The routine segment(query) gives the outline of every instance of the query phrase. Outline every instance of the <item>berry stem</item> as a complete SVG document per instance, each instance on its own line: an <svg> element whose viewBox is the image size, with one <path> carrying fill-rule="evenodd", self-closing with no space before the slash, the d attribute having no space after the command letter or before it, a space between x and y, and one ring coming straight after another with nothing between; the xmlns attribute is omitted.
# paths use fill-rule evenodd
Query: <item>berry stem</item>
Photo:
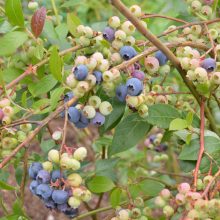
<svg viewBox="0 0 220 220"><path fill-rule="evenodd" d="M205 121L205 117L204 113L205 107L205 102L202 98L200 109L200 121L201 119L200 128L200 147L197 161L194 174L194 186L196 189L198 176L199 169L201 162L204 151L205 150L204 145L205 144L204 137Z"/></svg>

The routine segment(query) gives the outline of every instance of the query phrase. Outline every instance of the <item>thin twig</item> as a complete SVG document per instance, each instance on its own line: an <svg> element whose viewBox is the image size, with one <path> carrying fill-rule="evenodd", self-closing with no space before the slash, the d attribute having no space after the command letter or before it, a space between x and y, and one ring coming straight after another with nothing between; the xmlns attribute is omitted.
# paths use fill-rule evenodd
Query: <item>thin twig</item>
<svg viewBox="0 0 220 220"><path fill-rule="evenodd" d="M200 121L201 119L200 128L200 147L197 161L194 173L194 186L196 189L198 176L199 169L201 162L203 154L205 149L204 144L205 144L204 139L205 120L204 111L205 106L205 102L206 101L202 100L200 110Z"/></svg>

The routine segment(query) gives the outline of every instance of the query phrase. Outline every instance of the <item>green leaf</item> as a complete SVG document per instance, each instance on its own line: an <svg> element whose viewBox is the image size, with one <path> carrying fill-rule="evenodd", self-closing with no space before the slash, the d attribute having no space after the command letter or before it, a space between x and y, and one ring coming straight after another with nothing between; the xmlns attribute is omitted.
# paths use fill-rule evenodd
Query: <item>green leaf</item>
<svg viewBox="0 0 220 220"><path fill-rule="evenodd" d="M192 140L189 145L185 145L182 150L179 156L180 161L181 160L185 160L196 161L198 157L198 155L200 144L200 139L198 138ZM220 145L220 140L214 137L210 136L205 136L205 151L211 154L217 150L215 149L218 149Z"/></svg>
<svg viewBox="0 0 220 220"><path fill-rule="evenodd" d="M100 128L101 132L104 133L109 130L110 130L116 126L118 124L122 117L124 113L125 109L125 104L117 101L117 100L114 99L110 101L113 107L113 110L110 115L106 116L104 125Z"/></svg>
<svg viewBox="0 0 220 220"><path fill-rule="evenodd" d="M113 139L112 144L109 148L109 155L111 156L117 153L125 151L135 146L141 139L145 137L151 126L142 118L136 113L134 114L129 115L122 120L116 127Z"/></svg>
<svg viewBox="0 0 220 220"><path fill-rule="evenodd" d="M151 180L146 180L148 179L141 181L140 184L139 184L142 191L144 193L149 196L157 196L160 191L164 188L165 188L165 185L157 181Z"/></svg>
<svg viewBox="0 0 220 220"><path fill-rule="evenodd" d="M61 96L64 92L65 88L61 87L59 87L57 88L51 92L50 98L51 96L50 103L50 107L51 111L55 109L57 107L58 101L59 101Z"/></svg>
<svg viewBox="0 0 220 220"><path fill-rule="evenodd" d="M17 48L21 46L26 41L28 37L26 33L17 31L13 31L15 32L10 32L6 34L2 37L0 39L0 56L8 56L16 52Z"/></svg>
<svg viewBox="0 0 220 220"><path fill-rule="evenodd" d="M89 180L87 184L89 189L90 190L94 193L101 193L106 192L112 190L115 186L115 185L112 180L106 177L102 176L97 176L93 177L90 181Z"/></svg>
<svg viewBox="0 0 220 220"><path fill-rule="evenodd" d="M156 104L149 107L149 115L147 119L147 120L150 124L155 125L161 128L169 128L169 126L172 120L177 119L175 118L180 118L180 114L179 113L175 108L170 105L164 104Z"/></svg>
<svg viewBox="0 0 220 220"><path fill-rule="evenodd" d="M112 206L113 207L117 207L120 203L121 199L122 191L120 188L115 188L111 193L110 198L110 202Z"/></svg>
<svg viewBox="0 0 220 220"><path fill-rule="evenodd" d="M188 126L192 125L194 117L194 114L192 112L188 112L187 117L186 115L186 120L188 124Z"/></svg>
<svg viewBox="0 0 220 220"><path fill-rule="evenodd" d="M95 165L96 167L96 175L99 176L105 176L113 180L115 180L115 175L114 168L118 162L120 160L117 158L113 158L115 159L107 159L101 160L97 160Z"/></svg>
<svg viewBox="0 0 220 220"><path fill-rule="evenodd" d="M48 76L43 77L40 81L36 83L36 82L29 85L28 88L32 95L35 97L39 96L48 92L57 84L57 80L51 75L46 75Z"/></svg>
<svg viewBox="0 0 220 220"><path fill-rule="evenodd" d="M67 23L68 29L73 36L77 35L76 34L76 31L77 25L78 27L81 23L80 19L73 13L67 13Z"/></svg>
<svg viewBox="0 0 220 220"><path fill-rule="evenodd" d="M23 27L24 25L24 18L22 8L21 1L19 0L6 0L5 3L5 11L9 21L12 25L17 26Z"/></svg>
<svg viewBox="0 0 220 220"><path fill-rule="evenodd" d="M10 185L9 185L6 183L2 181L0 181L0 189L5 190L10 190L8 191L15 190L16 190L16 187L14 187Z"/></svg>
<svg viewBox="0 0 220 220"><path fill-rule="evenodd" d="M47 153L50 149L54 148L56 145L53 139L48 139L50 140L42 140L40 146L43 152Z"/></svg>
<svg viewBox="0 0 220 220"><path fill-rule="evenodd" d="M186 120L179 118L175 118L177 119L172 120L169 127L169 130L182 130L188 127L188 122Z"/></svg>
<svg viewBox="0 0 220 220"><path fill-rule="evenodd" d="M49 62L49 67L51 72L55 79L59 80L57 81L62 81L62 61L60 57L56 46L52 46L54 47L52 48Z"/></svg>

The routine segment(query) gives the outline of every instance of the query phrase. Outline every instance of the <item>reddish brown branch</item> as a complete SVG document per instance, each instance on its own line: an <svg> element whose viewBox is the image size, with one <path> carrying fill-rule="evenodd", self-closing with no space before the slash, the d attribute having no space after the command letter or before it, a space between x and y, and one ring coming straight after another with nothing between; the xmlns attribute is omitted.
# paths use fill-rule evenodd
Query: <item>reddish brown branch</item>
<svg viewBox="0 0 220 220"><path fill-rule="evenodd" d="M201 101L200 114L200 121L201 119L200 128L200 147L197 161L194 173L194 186L196 189L198 176L199 169L201 162L204 151L205 150L204 145L205 145L204 138L205 121L204 108L205 110L205 101L203 100Z"/></svg>

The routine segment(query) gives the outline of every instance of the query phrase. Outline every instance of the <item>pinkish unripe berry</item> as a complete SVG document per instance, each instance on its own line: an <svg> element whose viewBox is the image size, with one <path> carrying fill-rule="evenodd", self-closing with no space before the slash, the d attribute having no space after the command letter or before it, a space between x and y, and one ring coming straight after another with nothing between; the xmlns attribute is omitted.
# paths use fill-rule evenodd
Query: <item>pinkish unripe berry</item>
<svg viewBox="0 0 220 220"><path fill-rule="evenodd" d="M2 120L4 116L4 111L3 113L2 109L0 109L0 122Z"/></svg>
<svg viewBox="0 0 220 220"><path fill-rule="evenodd" d="M203 0L203 3L207 5L212 5L214 1L215 0Z"/></svg>
<svg viewBox="0 0 220 220"><path fill-rule="evenodd" d="M171 193L170 190L166 189L164 189L160 192L160 196L164 199L167 200L171 197Z"/></svg>
<svg viewBox="0 0 220 220"><path fill-rule="evenodd" d="M200 1L196 0L194 0L191 4L191 8L195 11L199 11L201 9L202 5Z"/></svg>
<svg viewBox="0 0 220 220"><path fill-rule="evenodd" d="M206 5L201 8L201 13L205 16L210 17L212 14L212 8L210 6Z"/></svg>
<svg viewBox="0 0 220 220"><path fill-rule="evenodd" d="M185 199L186 201L185 197L186 196L180 193L178 193L175 198L176 199L176 203L179 205L181 205L185 204Z"/></svg>
<svg viewBox="0 0 220 220"><path fill-rule="evenodd" d="M3 108L10 105L10 100L6 98L2 98L4 99L0 100L0 108Z"/></svg>
<svg viewBox="0 0 220 220"><path fill-rule="evenodd" d="M146 59L145 57L144 64L146 69L150 74L154 74L158 71L160 66L159 63L158 59L157 59L154 57L147 57Z"/></svg>
<svg viewBox="0 0 220 220"><path fill-rule="evenodd" d="M179 193L184 194L188 193L191 189L190 185L187 183L182 183L178 185L178 189Z"/></svg>

